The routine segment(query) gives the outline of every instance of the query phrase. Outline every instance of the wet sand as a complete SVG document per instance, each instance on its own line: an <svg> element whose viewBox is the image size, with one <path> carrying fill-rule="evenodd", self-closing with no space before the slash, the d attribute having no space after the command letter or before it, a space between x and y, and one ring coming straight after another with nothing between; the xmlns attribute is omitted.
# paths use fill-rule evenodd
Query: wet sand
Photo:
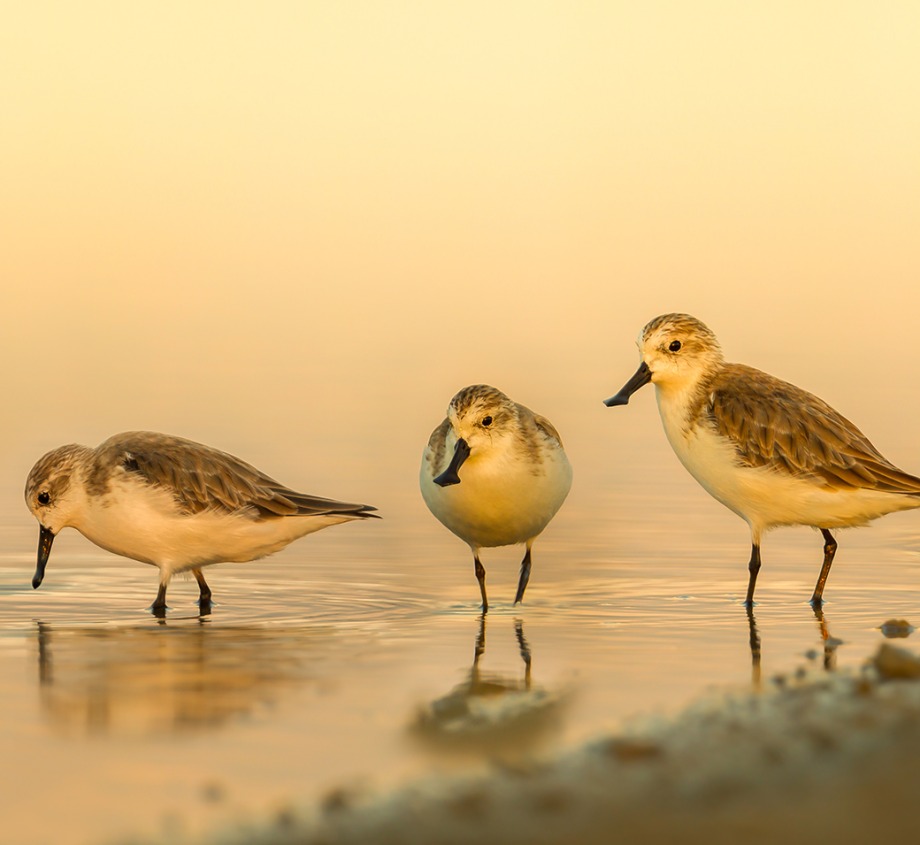
<svg viewBox="0 0 920 845"><path fill-rule="evenodd" d="M264 845L374 843L582 843L631 842L767 843L905 841L920 831L915 794L920 736L920 661L913 652L885 643L863 669L828 675L803 672L770 680L765 691L713 697L700 701L674 718L648 721L550 760L495 764L484 776L427 780L388 794L363 795L344 786L331 792L319 806L282 810L276 817L195 840L210 845L247 842Z"/></svg>

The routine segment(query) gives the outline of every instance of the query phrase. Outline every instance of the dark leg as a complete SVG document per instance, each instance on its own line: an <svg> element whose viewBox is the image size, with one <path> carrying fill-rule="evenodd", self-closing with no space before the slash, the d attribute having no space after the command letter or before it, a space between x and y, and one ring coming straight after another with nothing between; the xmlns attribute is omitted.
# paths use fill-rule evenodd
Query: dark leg
<svg viewBox="0 0 920 845"><path fill-rule="evenodd" d="M484 614L488 611L488 604L485 585L485 570L479 558L477 549L474 554L475 573L479 584L482 600L482 610Z"/></svg>
<svg viewBox="0 0 920 845"><path fill-rule="evenodd" d="M212 593L209 586L206 582L202 572L200 569L193 569L192 572L200 588L199 605L201 607L210 606Z"/></svg>
<svg viewBox="0 0 920 845"><path fill-rule="evenodd" d="M753 543L752 548L751 557L749 563L749 583L745 602L745 606L749 608L753 608L753 597L757 576L761 566L760 547L758 543Z"/></svg>
<svg viewBox="0 0 920 845"><path fill-rule="evenodd" d="M824 549L824 561L811 599L811 603L813 607L822 605L822 595L837 548L837 544L833 536L829 530L822 528L821 531L825 542Z"/></svg>
<svg viewBox="0 0 920 845"><path fill-rule="evenodd" d="M149 609L150 609L153 615L161 618L165 616L167 608L166 601L166 592L168 581L161 581L159 585L158 592L155 600Z"/></svg>
<svg viewBox="0 0 920 845"><path fill-rule="evenodd" d="M521 565L519 582L515 599L515 604L521 603L529 580L531 569L531 547L528 542L523 560Z"/></svg>

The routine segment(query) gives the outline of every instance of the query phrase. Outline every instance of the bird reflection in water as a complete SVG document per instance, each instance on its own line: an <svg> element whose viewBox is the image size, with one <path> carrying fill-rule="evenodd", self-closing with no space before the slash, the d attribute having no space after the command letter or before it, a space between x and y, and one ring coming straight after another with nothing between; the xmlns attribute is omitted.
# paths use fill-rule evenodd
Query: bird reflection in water
<svg viewBox="0 0 920 845"><path fill-rule="evenodd" d="M440 746L468 750L488 749L491 753L501 748L508 750L524 750L559 727L563 696L533 683L531 650L523 631L523 622L519 619L514 621L514 629L524 674L515 676L482 670L482 662L486 648L486 613L479 617L472 664L464 681L442 696L420 708L411 726L415 734Z"/></svg>
<svg viewBox="0 0 920 845"><path fill-rule="evenodd" d="M830 671L836 669L837 659L837 649L842 643L842 641L832 636L828 628L824 613L821 606L813 607L814 614L817 620L822 641L822 648L823 652L822 659L824 669Z"/></svg>
<svg viewBox="0 0 920 845"><path fill-rule="evenodd" d="M831 635L823 610L821 606L811 606L812 610L816 619L822 643L822 660L823 670L832 671L836 668L837 649L843 642ZM761 660L762 654L761 639L752 607L746 606L746 612L749 630L749 640L752 663L752 682L755 687L759 687L761 683ZM817 657L817 651L805 653L810 657Z"/></svg>
<svg viewBox="0 0 920 845"><path fill-rule="evenodd" d="M287 690L312 681L326 671L322 668L334 659L327 633L306 629L214 626L203 616L193 619L133 627L61 626L37 622L38 657L41 701L44 713L55 727L70 735L127 736L152 736L212 730L276 703Z"/></svg>
<svg viewBox="0 0 920 845"><path fill-rule="evenodd" d="M749 639L752 661L752 680L755 687L760 685L761 679L761 641L753 611L753 607L746 604L746 610L749 627Z"/></svg>

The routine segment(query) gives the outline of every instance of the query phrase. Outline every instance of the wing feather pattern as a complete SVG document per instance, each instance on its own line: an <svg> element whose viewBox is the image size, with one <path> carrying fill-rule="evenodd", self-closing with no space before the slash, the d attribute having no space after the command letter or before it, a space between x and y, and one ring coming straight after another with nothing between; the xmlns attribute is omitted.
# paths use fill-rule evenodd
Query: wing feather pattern
<svg viewBox="0 0 920 845"><path fill-rule="evenodd" d="M556 429L548 419L539 414L533 413L533 419L536 426L544 435L556 441L561 446L562 444L561 437Z"/></svg>
<svg viewBox="0 0 920 845"><path fill-rule="evenodd" d="M254 467L230 454L178 437L150 432L129 432L112 437L97 449L97 468L106 474L120 464L127 472L136 473L149 483L169 491L183 511L191 513L213 510L236 513L253 509L258 517L318 515L348 515L356 517L372 517L374 508L368 505L349 503L314 496L291 490Z"/></svg>
<svg viewBox="0 0 920 845"><path fill-rule="evenodd" d="M830 488L861 488L920 496L920 479L901 470L885 459L859 429L821 399L793 385L750 367L733 364L723 367L710 385L707 399L709 419L716 431L732 441L742 464L754 467L767 467L774 471L794 476L806 476L822 480Z"/></svg>

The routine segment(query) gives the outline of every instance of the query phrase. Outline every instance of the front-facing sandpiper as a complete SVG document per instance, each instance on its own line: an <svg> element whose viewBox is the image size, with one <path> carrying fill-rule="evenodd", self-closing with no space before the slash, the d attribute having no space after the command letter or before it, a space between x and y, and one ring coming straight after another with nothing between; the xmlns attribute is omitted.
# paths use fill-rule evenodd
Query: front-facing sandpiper
<svg viewBox="0 0 920 845"><path fill-rule="evenodd" d="M55 535L65 527L73 527L98 546L119 555L159 567L159 590L151 609L156 613L166 612L166 589L173 574L191 570L199 585L201 606L211 605L211 592L201 571L203 567L220 562L244 562L270 555L298 538L334 524L374 516L372 506L330 500L293 491L233 455L178 437L152 432L129 432L115 435L94 449L79 445L62 446L48 453L35 464L27 479L24 499L40 525L37 567L32 583L35 589L41 585Z"/></svg>
<svg viewBox="0 0 920 845"><path fill-rule="evenodd" d="M484 568L478 555L481 548L526 543L526 549L521 568L515 603L521 602L530 577L532 544L564 502L571 486L572 471L557 431L547 419L516 403L498 389L485 385L473 385L460 390L449 403L446 419L434 430L423 454L420 471L420 485L423 498L434 516L471 548L484 611L488 610Z"/></svg>
<svg viewBox="0 0 920 845"><path fill-rule="evenodd" d="M807 525L820 529L824 539L824 561L810 602L818 608L837 547L831 529L861 525L888 513L920 507L920 478L907 474L886 460L856 426L815 395L749 366L726 363L714 333L698 319L685 314L665 314L650 321L639 334L640 367L619 393L604 402L607 406L624 405L635 391L651 381L655 386L660 415L668 440L681 462L706 491L745 520L750 527L752 546L746 604L752 607L756 577L761 566L760 546L763 532L776 526Z"/></svg>

